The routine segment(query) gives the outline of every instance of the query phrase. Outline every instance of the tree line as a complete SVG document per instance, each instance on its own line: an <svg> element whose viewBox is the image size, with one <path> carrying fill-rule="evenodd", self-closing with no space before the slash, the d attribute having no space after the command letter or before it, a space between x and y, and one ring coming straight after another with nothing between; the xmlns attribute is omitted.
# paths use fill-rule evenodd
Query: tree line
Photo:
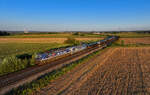
<svg viewBox="0 0 150 95"><path fill-rule="evenodd" d="M7 36L11 34L9 33L4 31L0 31L0 36Z"/></svg>

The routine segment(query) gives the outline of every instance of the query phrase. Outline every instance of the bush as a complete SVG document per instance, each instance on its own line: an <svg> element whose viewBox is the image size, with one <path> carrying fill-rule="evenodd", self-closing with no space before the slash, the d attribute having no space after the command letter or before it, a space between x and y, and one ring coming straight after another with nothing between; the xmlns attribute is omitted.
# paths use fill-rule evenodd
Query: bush
<svg viewBox="0 0 150 95"><path fill-rule="evenodd" d="M32 55L30 54L28 54L24 53L26 54L17 55L16 57L23 60L24 59L31 59L32 57Z"/></svg>
<svg viewBox="0 0 150 95"><path fill-rule="evenodd" d="M10 56L12 57L6 57L2 62L0 65L0 75L5 74L12 72L17 71L24 68L25 67L24 64L23 65L21 59L18 59L14 56Z"/></svg>
<svg viewBox="0 0 150 95"><path fill-rule="evenodd" d="M35 59L36 54L31 55L31 58L28 57L28 54L23 54L25 55L15 56L5 57L0 65L0 76L6 74L17 71L21 70L25 68L30 67L34 65L35 65L36 60Z"/></svg>
<svg viewBox="0 0 150 95"><path fill-rule="evenodd" d="M124 46L124 40L121 40L121 45Z"/></svg>
<svg viewBox="0 0 150 95"><path fill-rule="evenodd" d="M27 67L29 62L27 59L22 60L17 58L18 57L12 56L8 57L4 58L4 59L0 65L0 75L2 75L17 71L18 71Z"/></svg>
<svg viewBox="0 0 150 95"><path fill-rule="evenodd" d="M33 54L31 59L30 60L30 66L36 65L35 64L36 60L35 59L36 54Z"/></svg>
<svg viewBox="0 0 150 95"><path fill-rule="evenodd" d="M75 33L72 34L74 35L79 35L80 33L79 32L75 32Z"/></svg>
<svg viewBox="0 0 150 95"><path fill-rule="evenodd" d="M86 35L82 33L81 35L80 33L80 36L84 36Z"/></svg>
<svg viewBox="0 0 150 95"><path fill-rule="evenodd" d="M77 45L81 42L77 41L75 38L68 37L66 41L65 42L66 44L70 44Z"/></svg>

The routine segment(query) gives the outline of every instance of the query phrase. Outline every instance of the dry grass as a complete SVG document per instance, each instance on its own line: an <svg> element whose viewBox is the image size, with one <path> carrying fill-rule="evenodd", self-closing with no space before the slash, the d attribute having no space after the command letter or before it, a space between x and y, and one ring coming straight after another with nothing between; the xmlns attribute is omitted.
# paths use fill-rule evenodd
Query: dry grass
<svg viewBox="0 0 150 95"><path fill-rule="evenodd" d="M138 43L143 44L150 44L150 37L145 37L143 38L120 38L119 42L120 44L123 39L124 41L124 43L127 44L140 44Z"/></svg>
<svg viewBox="0 0 150 95"><path fill-rule="evenodd" d="M150 83L150 75L149 77L150 71L150 59L149 61L150 53L150 47L147 48L118 48L105 62L93 75L94 76L89 77L89 78L86 82L82 84L80 88L79 88L70 94L73 95L79 95L83 94L86 95L90 93L90 95L111 95L109 94L116 95L150 95L150 89L149 91Z"/></svg>
<svg viewBox="0 0 150 95"><path fill-rule="evenodd" d="M63 43L65 39L66 41L66 38L0 38L0 43L56 43L54 42L59 43Z"/></svg>
<svg viewBox="0 0 150 95"><path fill-rule="evenodd" d="M62 43L68 38L0 38L0 43ZM75 38L80 41L94 40L102 39L104 38Z"/></svg>

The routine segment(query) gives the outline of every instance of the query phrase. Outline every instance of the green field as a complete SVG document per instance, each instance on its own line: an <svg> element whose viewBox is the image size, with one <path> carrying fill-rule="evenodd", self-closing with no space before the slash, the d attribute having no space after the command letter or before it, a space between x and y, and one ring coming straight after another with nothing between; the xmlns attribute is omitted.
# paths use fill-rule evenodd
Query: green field
<svg viewBox="0 0 150 95"><path fill-rule="evenodd" d="M48 43L39 43L41 44L31 43L32 44L28 43L1 43L0 46L0 59L2 59L7 56L22 54L29 53L27 54L32 54L36 52L41 52L52 48L56 48L64 46L67 46L67 44L50 43L46 44Z"/></svg>

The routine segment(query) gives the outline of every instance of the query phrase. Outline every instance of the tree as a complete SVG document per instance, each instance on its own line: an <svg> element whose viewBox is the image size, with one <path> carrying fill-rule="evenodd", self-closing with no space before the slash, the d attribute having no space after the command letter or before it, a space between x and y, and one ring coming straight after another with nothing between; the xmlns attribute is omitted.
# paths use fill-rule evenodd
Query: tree
<svg viewBox="0 0 150 95"><path fill-rule="evenodd" d="M0 31L0 36L6 36L11 34L7 32Z"/></svg>
<svg viewBox="0 0 150 95"><path fill-rule="evenodd" d="M72 34L74 35L79 35L80 33L79 32L75 32L75 33Z"/></svg>
<svg viewBox="0 0 150 95"><path fill-rule="evenodd" d="M2 75L13 72L20 70L26 67L27 65L26 66L27 62L27 59L23 60L19 59L15 56L12 56L8 57L4 58L4 59L0 65L0 75Z"/></svg>
<svg viewBox="0 0 150 95"><path fill-rule="evenodd" d="M66 44L70 44L77 45L81 43L74 38L68 37L66 41L65 42Z"/></svg>

